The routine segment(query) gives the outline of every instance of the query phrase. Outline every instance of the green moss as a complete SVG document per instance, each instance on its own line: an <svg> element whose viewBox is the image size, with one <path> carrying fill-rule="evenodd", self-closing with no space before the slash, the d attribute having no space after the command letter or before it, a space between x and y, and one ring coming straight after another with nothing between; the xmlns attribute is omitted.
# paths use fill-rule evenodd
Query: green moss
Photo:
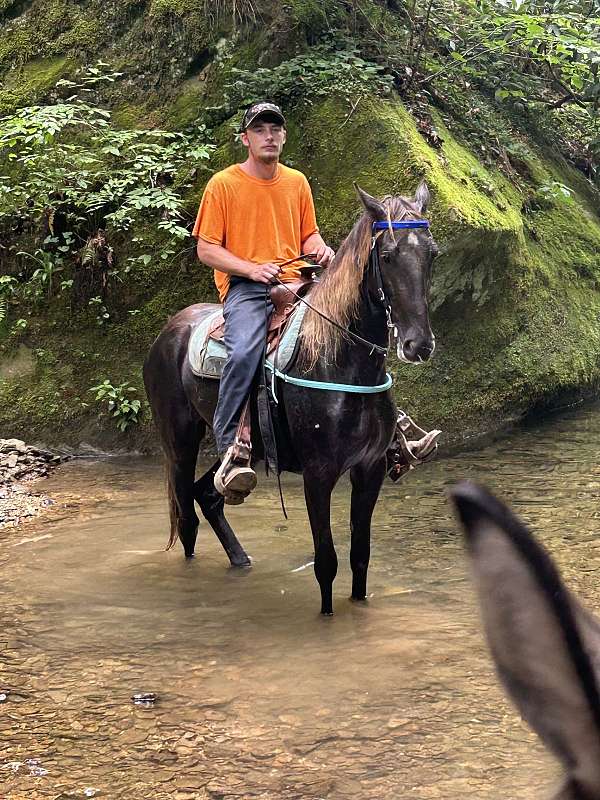
<svg viewBox="0 0 600 800"><path fill-rule="evenodd" d="M170 128L176 130L182 130L197 121L201 111L204 94L204 83L195 78L184 83L181 90L169 108L165 117L165 124Z"/></svg>
<svg viewBox="0 0 600 800"><path fill-rule="evenodd" d="M464 294L480 303L486 298L489 284L505 277L499 267L513 257L514 268L523 271L527 264L517 255L523 244L523 227L520 213L521 197L500 172L491 172L478 162L472 153L454 137L441 120L435 119L444 141L443 152L432 149L419 133L412 117L399 102L364 101L349 118L349 110L339 101L330 100L308 111L302 110L296 119L291 121L289 133L290 148L287 152L293 163L306 168L314 190L322 230L329 239L338 242L348 231L359 208L353 186L355 180L371 194L411 194L422 177L426 179L432 195L431 214L435 221L435 236L447 252L441 263L433 289L434 304L440 305L451 297Z"/></svg>
<svg viewBox="0 0 600 800"><path fill-rule="evenodd" d="M111 120L119 128L125 129L142 128L148 127L146 119L148 113L144 105L139 105L123 103L112 110Z"/></svg>
<svg viewBox="0 0 600 800"><path fill-rule="evenodd" d="M46 4L33 4L27 13L4 26L0 35L0 67L7 65L11 66L23 64L32 59L56 53L53 44L70 26L73 12L76 7L68 0L54 0Z"/></svg>
<svg viewBox="0 0 600 800"><path fill-rule="evenodd" d="M0 426L3 430L18 433L23 429L25 420L35 430L39 430L46 426L49 420L71 421L82 409L69 402L68 397L71 391L72 379L72 368L58 365L51 357L52 365L40 363L49 354L45 351L38 359L38 367L33 376L0 381Z"/></svg>
<svg viewBox="0 0 600 800"><path fill-rule="evenodd" d="M160 17L169 14L173 14L177 16L182 16L192 12L198 12L199 0L152 0L149 11L150 15L156 17Z"/></svg>
<svg viewBox="0 0 600 800"><path fill-rule="evenodd" d="M41 36L37 32L26 27L20 27L13 30L8 30L0 35L0 65L22 64L39 54L41 48L45 49L46 44Z"/></svg>
<svg viewBox="0 0 600 800"><path fill-rule="evenodd" d="M53 46L54 52L61 53L75 50L79 53L95 53L99 51L106 38L106 30L102 21L98 18L89 18L82 15L75 21L70 29L59 36Z"/></svg>
<svg viewBox="0 0 600 800"><path fill-rule="evenodd" d="M71 74L76 69L76 62L65 57L53 57L36 59L10 71L6 76L0 92L0 114L7 114L21 107L39 102L55 85L57 80Z"/></svg>
<svg viewBox="0 0 600 800"><path fill-rule="evenodd" d="M308 33L317 33L339 22L343 12L340 8L340 4L333 0L288 0L286 11L297 25L302 26Z"/></svg>

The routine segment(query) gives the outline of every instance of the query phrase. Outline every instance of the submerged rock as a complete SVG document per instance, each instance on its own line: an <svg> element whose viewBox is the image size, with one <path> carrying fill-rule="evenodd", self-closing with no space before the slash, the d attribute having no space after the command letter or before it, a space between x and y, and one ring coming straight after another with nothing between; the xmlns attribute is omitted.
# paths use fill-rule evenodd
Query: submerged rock
<svg viewBox="0 0 600 800"><path fill-rule="evenodd" d="M153 705L158 699L157 694L153 692L143 692L132 695L131 699L135 705L138 705L148 707Z"/></svg>

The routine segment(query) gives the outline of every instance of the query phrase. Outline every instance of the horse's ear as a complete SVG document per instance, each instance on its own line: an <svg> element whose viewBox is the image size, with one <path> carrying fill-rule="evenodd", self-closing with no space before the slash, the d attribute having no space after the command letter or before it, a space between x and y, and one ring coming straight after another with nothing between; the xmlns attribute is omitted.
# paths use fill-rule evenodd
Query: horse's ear
<svg viewBox="0 0 600 800"><path fill-rule="evenodd" d="M478 592L484 627L500 679L522 715L546 745L563 763L566 769L567 784L554 800L573 800L584 797L600 798L600 625L566 589L552 560L511 510L478 485L464 481L450 491L465 530L469 555Z"/></svg>
<svg viewBox="0 0 600 800"><path fill-rule="evenodd" d="M387 213L382 203L360 188L355 181L353 184L362 203L366 210L375 221L383 221L387 219Z"/></svg>
<svg viewBox="0 0 600 800"><path fill-rule="evenodd" d="M429 204L430 200L430 195L428 187L425 181L423 179L417 188L414 200L415 204L418 208L419 213L425 213Z"/></svg>

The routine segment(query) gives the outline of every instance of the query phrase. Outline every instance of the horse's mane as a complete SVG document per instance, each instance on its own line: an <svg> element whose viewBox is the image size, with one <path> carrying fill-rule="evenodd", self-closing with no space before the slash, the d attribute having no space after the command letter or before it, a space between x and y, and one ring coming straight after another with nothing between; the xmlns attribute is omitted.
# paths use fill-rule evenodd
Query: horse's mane
<svg viewBox="0 0 600 800"><path fill-rule="evenodd" d="M345 329L356 317L360 296L360 288L371 245L373 218L367 213L363 213L341 245L332 263L324 272L319 282L311 292L309 300L315 308ZM318 359L334 362L344 333L308 307L302 326L300 336L300 361L305 366L313 366ZM410 199L402 196L387 196L381 200L391 220L406 216L420 216Z"/></svg>

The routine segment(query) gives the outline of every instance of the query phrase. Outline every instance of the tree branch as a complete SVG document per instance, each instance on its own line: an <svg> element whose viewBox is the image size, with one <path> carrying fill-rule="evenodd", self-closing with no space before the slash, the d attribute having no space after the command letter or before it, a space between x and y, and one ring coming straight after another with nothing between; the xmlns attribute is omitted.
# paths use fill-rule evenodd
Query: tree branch
<svg viewBox="0 0 600 800"><path fill-rule="evenodd" d="M586 102L578 95L573 92L556 74L552 66L549 62L546 62L547 67L552 77L552 78L565 94L563 98L548 105L552 108L558 108L568 102L573 102L584 108L587 106Z"/></svg>

